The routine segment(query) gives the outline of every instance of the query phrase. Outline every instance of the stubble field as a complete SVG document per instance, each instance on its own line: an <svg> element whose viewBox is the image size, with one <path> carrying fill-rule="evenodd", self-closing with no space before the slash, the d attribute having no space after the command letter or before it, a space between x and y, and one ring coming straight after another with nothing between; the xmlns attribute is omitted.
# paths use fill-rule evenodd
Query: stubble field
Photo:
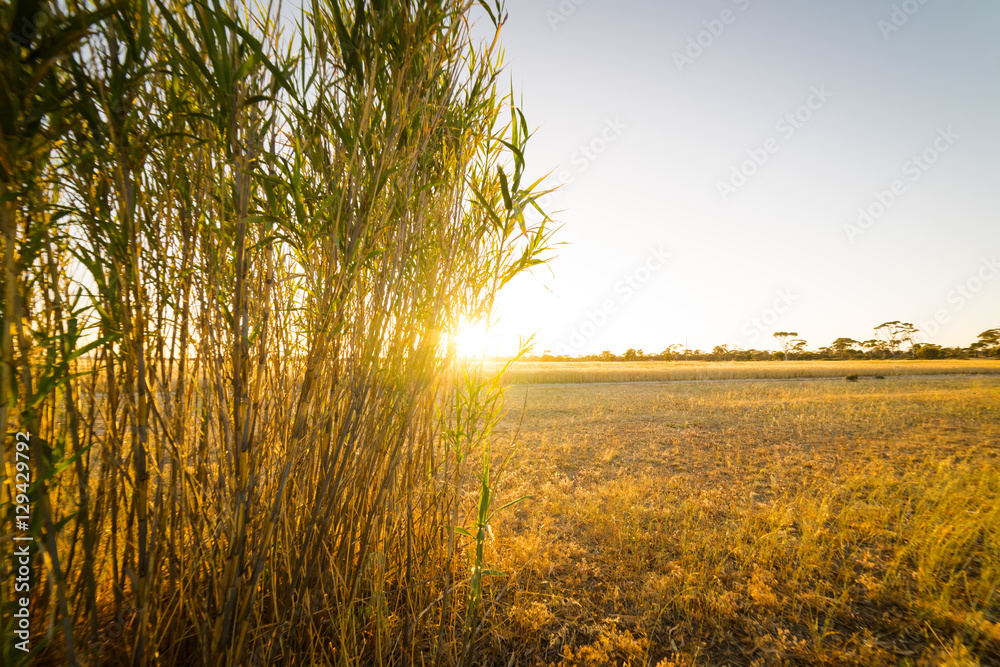
<svg viewBox="0 0 1000 667"><path fill-rule="evenodd" d="M682 381L831 378L842 378L849 374L856 374L860 377L973 374L1000 374L1000 360L994 359L906 360L792 360L788 362L758 361L705 362L701 361L583 362L519 362L512 364L506 379L513 384L556 384L586 382L645 382Z"/></svg>
<svg viewBox="0 0 1000 667"><path fill-rule="evenodd" d="M491 578L488 591L497 604L491 641L499 664L766 665L776 664L965 665L1000 664L1000 376L895 377L851 383L842 380L516 386L508 391L509 413L497 430L498 440L518 444L499 482L497 503L532 495L496 518L488 560L507 576Z"/></svg>

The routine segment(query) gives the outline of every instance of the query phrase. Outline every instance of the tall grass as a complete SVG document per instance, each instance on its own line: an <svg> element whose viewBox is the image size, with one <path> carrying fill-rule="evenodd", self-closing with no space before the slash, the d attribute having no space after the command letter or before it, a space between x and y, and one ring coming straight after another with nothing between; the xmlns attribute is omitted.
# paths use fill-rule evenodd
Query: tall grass
<svg viewBox="0 0 1000 667"><path fill-rule="evenodd" d="M44 547L32 586L33 661L75 664L344 664L397 661L453 664L475 655L478 580L465 576L466 515L483 509L462 492L475 475L490 500L489 441L503 401L496 375L473 392L444 343L458 321L488 316L496 292L516 274L546 259L551 228L524 219L542 191L523 182L527 121L499 89L500 42L474 44L468 34L473 14L500 30L504 9L466 1L358 4L317 0L299 10L202 0L136 0L101 6L74 1L41 5L45 18L27 41L5 43L2 184L4 283L0 420L8 431L32 431L32 532ZM32 7L22 0L1 11L7 34ZM10 637L10 569L4 564L3 634ZM5 641L4 665L27 659ZM5 490L2 515L12 525L12 498ZM4 470L11 479L12 456L4 449ZM107 628L124 624L120 638Z"/></svg>

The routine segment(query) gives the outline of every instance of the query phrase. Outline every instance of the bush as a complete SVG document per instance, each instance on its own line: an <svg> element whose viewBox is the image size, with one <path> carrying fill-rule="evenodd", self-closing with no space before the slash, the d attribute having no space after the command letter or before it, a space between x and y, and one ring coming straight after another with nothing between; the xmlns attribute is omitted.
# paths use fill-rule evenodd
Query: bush
<svg viewBox="0 0 1000 667"><path fill-rule="evenodd" d="M940 359L943 355L943 351L941 347L936 345L927 344L921 345L919 344L914 347L914 356L918 359Z"/></svg>

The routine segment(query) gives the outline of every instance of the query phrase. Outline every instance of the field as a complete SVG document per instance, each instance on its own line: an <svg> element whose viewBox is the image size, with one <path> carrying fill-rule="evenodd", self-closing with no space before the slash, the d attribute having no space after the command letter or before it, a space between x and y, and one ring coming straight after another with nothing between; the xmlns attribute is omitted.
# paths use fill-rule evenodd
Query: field
<svg viewBox="0 0 1000 667"><path fill-rule="evenodd" d="M849 374L864 376L875 376L1000 373L1000 360L971 359L961 360L818 361L760 362L755 361L727 362L678 361L670 362L521 362L514 363L507 379L513 384L537 384L583 382L613 382L760 379L823 377L844 377Z"/></svg>
<svg viewBox="0 0 1000 667"><path fill-rule="evenodd" d="M993 376L896 378L855 383L835 379L800 382L767 381L513 387L507 394L509 413L496 431L501 440L518 444L498 486L498 503L531 495L495 519L488 560L507 576L491 578L488 593L497 603L491 642L499 664L768 665L772 664L947 665L997 664L1000 659L1000 378Z"/></svg>

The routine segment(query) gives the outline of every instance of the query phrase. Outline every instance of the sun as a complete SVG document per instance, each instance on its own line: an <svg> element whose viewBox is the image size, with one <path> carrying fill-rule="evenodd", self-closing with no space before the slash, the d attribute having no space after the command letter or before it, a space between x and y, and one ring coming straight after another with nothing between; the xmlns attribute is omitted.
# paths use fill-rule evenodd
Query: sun
<svg viewBox="0 0 1000 667"><path fill-rule="evenodd" d="M503 318L495 314L490 318L472 320L462 316L457 325L443 340L443 349L448 350L459 358L468 361L482 360L487 361L499 361L513 358L524 352L530 352L533 347L533 337L530 333L526 335L519 330L505 325Z"/></svg>
<svg viewBox="0 0 1000 667"><path fill-rule="evenodd" d="M458 357L467 361L478 360L497 360L510 358L518 354L527 343L525 337L504 328L498 320L490 325L487 320L471 321L463 318L456 329L447 339L447 347L451 348Z"/></svg>
<svg viewBox="0 0 1000 667"><path fill-rule="evenodd" d="M451 337L450 342L454 343L456 354L462 359L476 359L485 357L491 352L491 348L496 348L496 341L490 336L486 322L470 322L463 320L457 330Z"/></svg>

